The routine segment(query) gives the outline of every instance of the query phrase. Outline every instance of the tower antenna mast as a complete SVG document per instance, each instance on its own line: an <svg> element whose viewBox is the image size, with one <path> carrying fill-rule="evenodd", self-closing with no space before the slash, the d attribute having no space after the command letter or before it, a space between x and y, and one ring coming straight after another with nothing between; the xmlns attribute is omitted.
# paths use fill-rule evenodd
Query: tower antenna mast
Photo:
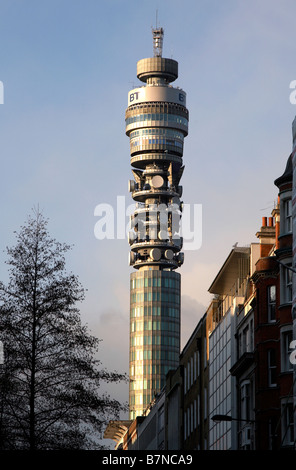
<svg viewBox="0 0 296 470"><path fill-rule="evenodd" d="M163 44L163 40L164 32L163 28L158 28L158 20L157 16L158 12L156 10L156 28L152 29L153 37L153 43L154 57L162 57Z"/></svg>

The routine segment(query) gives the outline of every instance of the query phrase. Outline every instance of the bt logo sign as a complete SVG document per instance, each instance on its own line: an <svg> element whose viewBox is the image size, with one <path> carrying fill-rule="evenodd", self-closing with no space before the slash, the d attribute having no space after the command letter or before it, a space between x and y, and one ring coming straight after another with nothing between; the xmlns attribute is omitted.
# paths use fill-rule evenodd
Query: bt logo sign
<svg viewBox="0 0 296 470"><path fill-rule="evenodd" d="M133 101L138 99L139 95L140 92L135 92L130 94L130 100L128 101L132 102L133 102Z"/></svg>
<svg viewBox="0 0 296 470"><path fill-rule="evenodd" d="M132 93L130 93L129 98L129 102L131 103L140 99L140 91L135 91ZM185 94L181 92L177 93L176 92L174 99L179 101L180 103L184 103L185 105ZM151 101L149 98L148 101ZM169 98L168 101L170 101Z"/></svg>

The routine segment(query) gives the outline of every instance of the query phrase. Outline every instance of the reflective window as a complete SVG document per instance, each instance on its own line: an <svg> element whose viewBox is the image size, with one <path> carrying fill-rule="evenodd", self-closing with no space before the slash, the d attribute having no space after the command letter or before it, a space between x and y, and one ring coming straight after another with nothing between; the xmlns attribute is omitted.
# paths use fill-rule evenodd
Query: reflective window
<svg viewBox="0 0 296 470"><path fill-rule="evenodd" d="M179 124L181 124L185 126L188 126L188 119L182 116L171 114L162 113L158 114L159 113L153 114L148 113L146 114L137 115L129 117L125 121L127 126L136 122L143 122L160 121L158 122L164 121L175 122Z"/></svg>
<svg viewBox="0 0 296 470"><path fill-rule="evenodd" d="M274 285L268 287L268 322L274 322L276 319L276 286Z"/></svg>
<svg viewBox="0 0 296 470"><path fill-rule="evenodd" d="M293 338L293 334L292 329L291 330L287 330L282 332L281 335L281 368L282 372L293 370L293 366L290 360L290 357L292 350L290 347Z"/></svg>
<svg viewBox="0 0 296 470"><path fill-rule="evenodd" d="M276 353L275 349L270 349L267 351L268 357L268 386L273 387L274 385L275 387L277 383L276 380Z"/></svg>
<svg viewBox="0 0 296 470"><path fill-rule="evenodd" d="M282 437L284 445L293 445L295 440L294 435L294 408L292 400L291 402L283 404L282 407Z"/></svg>
<svg viewBox="0 0 296 470"><path fill-rule="evenodd" d="M284 201L284 228L285 232L283 233L288 233L292 231L292 200L290 199L288 199Z"/></svg>

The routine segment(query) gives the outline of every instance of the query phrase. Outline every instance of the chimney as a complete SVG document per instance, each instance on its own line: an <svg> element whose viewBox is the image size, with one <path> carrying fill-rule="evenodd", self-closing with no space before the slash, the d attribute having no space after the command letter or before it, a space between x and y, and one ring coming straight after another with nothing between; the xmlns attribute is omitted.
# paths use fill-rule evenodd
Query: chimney
<svg viewBox="0 0 296 470"><path fill-rule="evenodd" d="M274 220L275 228L275 236L276 240L275 241L276 249L280 248L279 247L278 238L279 238L280 230L280 208L279 210L280 204L280 199L278 195L277 206L273 209L272 214Z"/></svg>
<svg viewBox="0 0 296 470"><path fill-rule="evenodd" d="M259 239L260 247L260 258L266 257L270 255L269 254L275 243L276 237L276 231L274 225L274 221L273 217L262 217L262 225L260 231L256 233L257 238Z"/></svg>

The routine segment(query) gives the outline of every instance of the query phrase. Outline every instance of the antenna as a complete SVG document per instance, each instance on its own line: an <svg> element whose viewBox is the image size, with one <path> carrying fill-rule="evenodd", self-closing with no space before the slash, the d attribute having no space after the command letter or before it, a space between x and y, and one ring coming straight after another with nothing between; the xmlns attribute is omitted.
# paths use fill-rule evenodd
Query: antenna
<svg viewBox="0 0 296 470"><path fill-rule="evenodd" d="M153 41L154 57L162 57L163 39L164 32L163 28L157 28L157 27L154 29L152 29L153 37Z"/></svg>

